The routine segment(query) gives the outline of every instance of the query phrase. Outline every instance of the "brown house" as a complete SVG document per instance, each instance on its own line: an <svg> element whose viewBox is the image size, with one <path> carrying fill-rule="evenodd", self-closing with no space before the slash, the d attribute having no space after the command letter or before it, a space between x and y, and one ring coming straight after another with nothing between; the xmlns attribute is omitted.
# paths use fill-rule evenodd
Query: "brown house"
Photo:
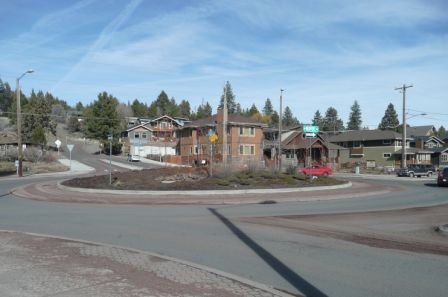
<svg viewBox="0 0 448 297"><path fill-rule="evenodd" d="M314 164L328 165L334 168L339 167L341 151L347 150L340 146L330 143L319 133L314 137L304 137L302 127L297 127L292 130L284 132L281 137L282 159L282 168L284 169L289 166L298 167L302 167ZM276 154L275 152L278 148L278 140L265 140L265 156L276 162ZM268 129L266 129L265 133L274 133ZM279 131L275 131L277 134L274 138L278 137L278 132ZM265 137L268 139L273 137Z"/></svg>
<svg viewBox="0 0 448 297"><path fill-rule="evenodd" d="M224 156L228 163L236 165L244 165L250 161L259 163L263 163L263 129L266 125L251 118L243 116L239 114L229 114L226 127L226 133L227 139L223 141L224 117L222 108L218 108L218 113L210 117L191 122L180 128L179 138L179 150L183 164L204 163L208 162L212 159L215 161L222 161Z"/></svg>

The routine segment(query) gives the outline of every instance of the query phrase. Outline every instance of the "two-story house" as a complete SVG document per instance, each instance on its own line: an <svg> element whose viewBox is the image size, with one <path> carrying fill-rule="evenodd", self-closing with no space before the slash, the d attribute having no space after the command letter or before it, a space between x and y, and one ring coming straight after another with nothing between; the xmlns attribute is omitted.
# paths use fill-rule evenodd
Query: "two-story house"
<svg viewBox="0 0 448 297"><path fill-rule="evenodd" d="M178 128L182 126L185 121L179 120L166 115L153 119L139 119L137 124L122 132L123 152L144 157L150 156L155 158L167 155L177 155L178 138L177 133Z"/></svg>
<svg viewBox="0 0 448 297"><path fill-rule="evenodd" d="M259 122L249 117L238 114L228 114L227 121L224 126L224 116L222 108L218 108L218 112L213 116L188 123L179 129L179 150L183 164L192 164L198 162L207 162L212 159L215 161L223 161L223 155L228 162L236 165L240 164L243 165L250 161L263 163L263 151L262 147L263 141L263 128L268 125ZM223 133L227 133L224 141Z"/></svg>

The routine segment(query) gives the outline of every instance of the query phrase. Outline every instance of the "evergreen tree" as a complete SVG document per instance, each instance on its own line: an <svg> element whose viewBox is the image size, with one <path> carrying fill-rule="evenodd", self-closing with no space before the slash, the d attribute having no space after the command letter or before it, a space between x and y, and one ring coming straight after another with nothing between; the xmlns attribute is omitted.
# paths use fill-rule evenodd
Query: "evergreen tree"
<svg viewBox="0 0 448 297"><path fill-rule="evenodd" d="M443 125L441 126L440 127L437 132L437 136L441 139L443 140L444 138L448 136L447 133L447 132Z"/></svg>
<svg viewBox="0 0 448 297"><path fill-rule="evenodd" d="M274 111L273 106L270 99L268 97L265 102L265 104L263 110L264 115L272 115Z"/></svg>
<svg viewBox="0 0 448 297"><path fill-rule="evenodd" d="M146 117L148 114L148 109L147 105L141 102L140 103L138 99L134 99L133 103L131 104L131 108L134 116L139 118Z"/></svg>
<svg viewBox="0 0 448 297"><path fill-rule="evenodd" d="M31 94L29 102L22 109L24 114L22 118L22 130L23 138L27 141L31 141L34 130L39 128L43 129L45 133L50 133L56 136L56 123L52 115L52 105L51 98L47 96L46 97L42 91L40 91L36 94L33 89Z"/></svg>
<svg viewBox="0 0 448 297"><path fill-rule="evenodd" d="M315 126L319 126L322 130L323 126L323 119L321 114L319 110L317 110L314 115L313 119L312 120L312 124Z"/></svg>
<svg viewBox="0 0 448 297"><path fill-rule="evenodd" d="M299 124L298 119L294 117L291 109L287 106L286 107L284 111L282 121L282 125L287 126L285 127L297 125Z"/></svg>
<svg viewBox="0 0 448 297"><path fill-rule="evenodd" d="M112 128L114 144L118 143L118 138L120 134L120 122L117 111L117 107L119 103L118 99L105 92L98 94L98 99L93 102L90 107L85 109L84 112L86 119L86 136L100 141L103 145L103 149L108 147L108 137Z"/></svg>
<svg viewBox="0 0 448 297"><path fill-rule="evenodd" d="M181 117L189 119L191 115L191 110L189 102L186 100L182 100L179 105L180 115Z"/></svg>
<svg viewBox="0 0 448 297"><path fill-rule="evenodd" d="M224 102L224 94L226 94L228 113L232 114L237 112L237 106L234 94L231 86L229 82L227 81L225 86L223 90L223 94L222 94L220 102L220 106L223 106Z"/></svg>
<svg viewBox="0 0 448 297"><path fill-rule="evenodd" d="M197 109L197 111L195 117L196 120L199 119L210 117L212 114L212 109L211 105L207 102L205 104L201 104Z"/></svg>
<svg viewBox="0 0 448 297"><path fill-rule="evenodd" d="M347 125L347 129L350 130L360 130L361 128L362 121L361 118L361 109L356 99L354 102L354 103L351 108L351 112L349 117L349 121Z"/></svg>
<svg viewBox="0 0 448 297"><path fill-rule="evenodd" d="M323 125L322 130L325 131L337 131L344 130L344 127L343 122L338 116L337 110L333 107L329 107L326 112L325 116L323 120Z"/></svg>
<svg viewBox="0 0 448 297"><path fill-rule="evenodd" d="M157 99L151 103L150 107L149 108L149 116L152 117L157 117L165 115L169 115L169 111L171 111L171 105L172 103L169 98L167 94L162 90Z"/></svg>
<svg viewBox="0 0 448 297"><path fill-rule="evenodd" d="M279 113L278 115L277 111L273 111L272 115L271 116L271 125L278 125L279 121Z"/></svg>
<svg viewBox="0 0 448 297"><path fill-rule="evenodd" d="M11 89L8 83L6 82L4 83L0 78L0 112L6 112L10 110L12 105L14 102L15 94Z"/></svg>
<svg viewBox="0 0 448 297"><path fill-rule="evenodd" d="M243 114L243 112L240 104L238 102L236 105L236 109L235 113L238 114Z"/></svg>
<svg viewBox="0 0 448 297"><path fill-rule="evenodd" d="M259 113L259 112L255 104L252 104L251 108L248 111L247 115L251 117L254 115Z"/></svg>
<svg viewBox="0 0 448 297"><path fill-rule="evenodd" d="M78 112L82 112L84 110L84 106L83 106L82 102L79 101L76 105L75 108Z"/></svg>
<svg viewBox="0 0 448 297"><path fill-rule="evenodd" d="M378 127L378 129L385 130L387 129L396 130L399 125L399 122L397 112L395 111L394 104L390 103L387 108L383 117Z"/></svg>
<svg viewBox="0 0 448 297"><path fill-rule="evenodd" d="M46 144L46 140L45 131L42 127L38 126L33 131L31 137L31 143L35 145L40 145L38 146L44 147Z"/></svg>

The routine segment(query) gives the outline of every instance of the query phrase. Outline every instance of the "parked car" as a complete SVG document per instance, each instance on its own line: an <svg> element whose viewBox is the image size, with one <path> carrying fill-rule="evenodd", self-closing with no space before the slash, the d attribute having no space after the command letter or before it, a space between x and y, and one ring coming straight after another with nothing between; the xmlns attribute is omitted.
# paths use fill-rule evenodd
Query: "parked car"
<svg viewBox="0 0 448 297"><path fill-rule="evenodd" d="M448 167L445 167L440 170L438 175L437 182L438 186L444 186L448 185Z"/></svg>
<svg viewBox="0 0 448 297"><path fill-rule="evenodd" d="M140 160L140 156L136 155L133 155L129 154L128 157L128 161L131 162L139 162Z"/></svg>
<svg viewBox="0 0 448 297"><path fill-rule="evenodd" d="M434 174L435 170L434 166L427 164L412 164L407 167L408 168L403 168L398 170L397 173L398 176L407 176L412 177L416 176L417 177L426 176L430 177Z"/></svg>
<svg viewBox="0 0 448 297"><path fill-rule="evenodd" d="M302 169L301 170L302 173L308 176L310 175L315 176L327 176L332 174L333 173L331 168L329 167L317 165L314 165L310 167L306 167Z"/></svg>

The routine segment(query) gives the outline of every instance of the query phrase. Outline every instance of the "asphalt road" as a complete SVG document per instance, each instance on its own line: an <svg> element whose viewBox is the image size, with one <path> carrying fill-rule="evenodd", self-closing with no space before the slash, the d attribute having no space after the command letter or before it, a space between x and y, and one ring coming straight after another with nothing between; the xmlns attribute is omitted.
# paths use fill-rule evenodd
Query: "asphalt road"
<svg viewBox="0 0 448 297"><path fill-rule="evenodd" d="M418 206L443 204L448 202L448 189L435 187L433 180L411 180L370 180L374 183L400 185L404 190L383 195L338 200L258 205L194 206L140 206L96 205L38 202L7 195L0 197L0 229L4 229L48 234L119 245L158 253L205 265L295 293L301 292L311 296L447 296L448 257L444 256L377 248L334 239L310 236L295 231L238 222L239 218L246 217L362 211L370 210L404 208ZM0 194L18 185L30 182L25 180L0 181ZM79 161L90 160L88 165L101 168L94 156L83 157Z"/></svg>

